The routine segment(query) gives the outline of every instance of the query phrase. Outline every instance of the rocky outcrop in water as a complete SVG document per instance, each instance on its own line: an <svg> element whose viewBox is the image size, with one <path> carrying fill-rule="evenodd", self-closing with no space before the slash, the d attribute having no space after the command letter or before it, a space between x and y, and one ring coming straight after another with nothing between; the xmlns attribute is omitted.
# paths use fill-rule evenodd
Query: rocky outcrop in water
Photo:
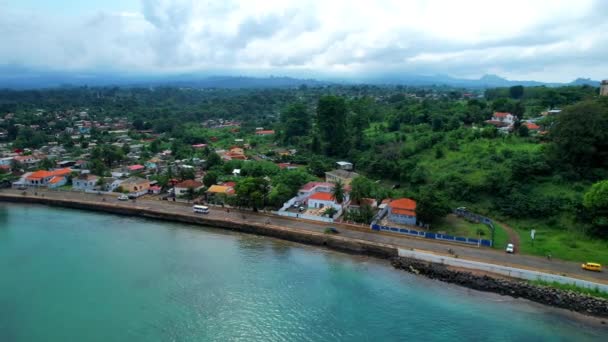
<svg viewBox="0 0 608 342"><path fill-rule="evenodd" d="M589 315L608 318L608 300L585 295L570 291L547 287L534 285L526 282L508 279L496 278L485 275L479 275L450 269L444 265L431 263L403 257L395 257L390 260L393 267L412 273L477 290L496 293L502 295L506 295L517 298L524 298L536 302L566 309Z"/></svg>

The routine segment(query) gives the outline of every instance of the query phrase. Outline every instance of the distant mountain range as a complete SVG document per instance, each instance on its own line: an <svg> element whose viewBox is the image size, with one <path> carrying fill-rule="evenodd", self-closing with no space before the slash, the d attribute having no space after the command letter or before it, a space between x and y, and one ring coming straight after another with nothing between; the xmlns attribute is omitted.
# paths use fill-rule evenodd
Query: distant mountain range
<svg viewBox="0 0 608 342"><path fill-rule="evenodd" d="M225 88L229 89L244 88L291 88L303 85L312 86L322 86L332 84L363 84L425 86L447 86L467 88L481 88L508 87L516 85L531 86L547 86L584 85L599 86L600 82L595 80L579 78L569 83L549 83L534 81L513 81L494 75L486 75L478 79L460 79L445 75L424 76L420 75L383 75L354 79L346 79L326 81L311 79L301 79L289 77L256 77L234 76L211 76L200 74L155 75L113 73L89 73L37 70L14 66L0 66L0 88L19 89L29 89L71 86L119 86L132 87L169 86L203 88Z"/></svg>

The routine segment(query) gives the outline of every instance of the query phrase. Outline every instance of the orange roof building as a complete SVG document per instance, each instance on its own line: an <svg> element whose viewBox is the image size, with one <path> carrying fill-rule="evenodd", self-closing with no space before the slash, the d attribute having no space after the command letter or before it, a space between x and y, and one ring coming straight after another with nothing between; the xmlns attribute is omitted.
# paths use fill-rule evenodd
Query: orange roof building
<svg viewBox="0 0 608 342"><path fill-rule="evenodd" d="M416 225L416 203L414 200L407 198L402 198L390 202L388 205L389 209L388 214L388 219L393 222L402 224L411 225Z"/></svg>
<svg viewBox="0 0 608 342"><path fill-rule="evenodd" d="M321 192L316 192L309 197L309 200L329 201L334 201L334 198L332 194L331 193Z"/></svg>
<svg viewBox="0 0 608 342"><path fill-rule="evenodd" d="M51 171L41 170L36 171L27 176L25 180L28 185L33 186L45 186L49 184L56 184L60 181L50 182L55 178L63 178L68 176L73 171L68 168L62 168L64 169L59 169Z"/></svg>
<svg viewBox="0 0 608 342"><path fill-rule="evenodd" d="M523 124L530 130L539 131L541 127L536 124L531 122L527 122Z"/></svg>

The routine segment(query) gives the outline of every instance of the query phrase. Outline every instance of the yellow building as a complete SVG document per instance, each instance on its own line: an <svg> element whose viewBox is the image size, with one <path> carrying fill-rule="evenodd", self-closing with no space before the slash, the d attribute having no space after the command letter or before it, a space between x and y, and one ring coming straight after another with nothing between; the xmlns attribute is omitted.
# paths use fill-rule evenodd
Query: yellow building
<svg viewBox="0 0 608 342"><path fill-rule="evenodd" d="M146 191L149 189L150 185L149 181L145 179L137 177L131 177L120 183L120 187L125 191L132 193L137 193L139 192Z"/></svg>

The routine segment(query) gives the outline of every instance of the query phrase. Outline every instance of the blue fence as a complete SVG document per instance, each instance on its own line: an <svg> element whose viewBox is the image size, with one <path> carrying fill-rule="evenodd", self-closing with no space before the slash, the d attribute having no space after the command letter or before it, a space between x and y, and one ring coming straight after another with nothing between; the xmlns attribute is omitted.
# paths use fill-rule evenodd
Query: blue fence
<svg viewBox="0 0 608 342"><path fill-rule="evenodd" d="M490 247L492 246L492 240L470 238L464 237L458 237L449 235L430 232L417 231L412 229L383 226L376 224L371 225L372 230L377 231L385 231L404 234L431 239L447 241L460 243Z"/></svg>

